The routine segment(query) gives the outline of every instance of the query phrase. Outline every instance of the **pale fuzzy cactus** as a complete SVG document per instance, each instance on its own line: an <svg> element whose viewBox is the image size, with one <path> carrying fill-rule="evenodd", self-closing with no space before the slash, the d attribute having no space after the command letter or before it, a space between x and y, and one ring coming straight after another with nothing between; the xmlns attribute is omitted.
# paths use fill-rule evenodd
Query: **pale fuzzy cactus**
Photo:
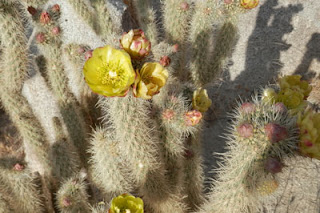
<svg viewBox="0 0 320 213"><path fill-rule="evenodd" d="M224 162L220 169L217 171L218 175L212 186L212 191L209 196L209 201L201 207L201 212L212 212L217 211L222 213L245 212L255 212L262 209L262 200L267 199L264 194L272 194L273 190L276 186L266 186L266 181L272 181L272 176L276 173L281 172L282 165L281 160L287 156L292 156L297 149L298 139L298 132L296 126L296 117L292 116L287 112L276 110L274 106L263 102L255 98L252 103L244 103L239 106L234 116L234 121L227 137L228 153L222 154Z"/></svg>
<svg viewBox="0 0 320 213"><path fill-rule="evenodd" d="M45 208L42 203L40 192L37 187L34 183L30 171L24 164L13 158L9 158L7 159L0 159L0 194L2 198L0 202L4 205L4 201L7 209L11 209L15 212L24 212L29 213L34 212L39 213L43 212ZM5 210L1 208L0 212Z"/></svg>
<svg viewBox="0 0 320 213"><path fill-rule="evenodd" d="M201 1L166 0L161 2L162 20L152 1L142 0L127 1L79 0L63 1L73 15L68 18L71 23L82 22L87 29L83 35L76 35L79 40L73 41L68 40L67 19L61 19L64 9L57 4L49 6L45 0L0 0L0 25L1 29L0 58L0 96L3 106L17 127L24 141L24 149L28 166L26 170L19 163L10 171L0 168L0 184L6 187L0 187L0 212L91 212L96 213L107 212L112 198L123 193L131 193L142 198L145 205L145 212L164 213L170 212L181 213L197 211L204 201L203 188L204 180L201 151L201 129L204 113L210 105L207 99L204 107L192 106L193 91L216 79L224 68L231 49L236 38L236 19L241 9L236 7L238 0L228 5L213 0ZM132 78L149 64L156 65L159 69L149 71L150 75L135 79L135 83L127 85L128 92L125 97L104 97L93 94L84 80L83 69L86 60L94 55L93 49L105 45L131 53L119 41L123 30L122 22L127 26L138 24L151 43L145 45L140 57L131 57L128 61L134 68ZM51 91L58 112L53 116L43 117L50 122L40 122L30 100L25 98L21 92L30 71L39 76L38 71ZM270 175L264 175L264 179L253 177L254 185L245 186L255 193L270 193L277 187ZM282 129L272 122L266 129L267 136L263 140L271 139L273 145L290 136L291 130L282 134ZM273 174L281 170L281 154L268 160L264 166L258 165ZM254 135L255 126L245 125L238 128L240 133L247 142ZM128 15L139 23L126 23L122 18L125 9L132 13ZM26 22L27 18L33 31L28 42L25 34ZM92 32L96 38L84 42L81 38ZM137 81L142 81L148 92L137 89ZM150 84L149 79L157 77L161 74L160 82ZM222 178L216 192L222 189L226 189ZM250 150L251 146L238 146L237 150ZM40 54L35 57L30 57L29 49ZM89 172L85 175L80 169L84 167ZM250 164L250 160L244 158L244 165ZM29 168L37 177L29 176ZM51 123L51 129L42 123ZM236 163L244 156L239 154ZM214 48L207 48L211 42ZM265 106L259 103L263 112ZM93 63L93 70L98 67ZM97 107L97 96L100 102ZM273 135L278 130L279 134Z"/></svg>
<svg viewBox="0 0 320 213"><path fill-rule="evenodd" d="M81 172L82 173L78 174L64 182L57 193L57 199L56 204L61 213L85 212L89 212L90 208L89 202L88 201L87 186L85 182L85 173Z"/></svg>

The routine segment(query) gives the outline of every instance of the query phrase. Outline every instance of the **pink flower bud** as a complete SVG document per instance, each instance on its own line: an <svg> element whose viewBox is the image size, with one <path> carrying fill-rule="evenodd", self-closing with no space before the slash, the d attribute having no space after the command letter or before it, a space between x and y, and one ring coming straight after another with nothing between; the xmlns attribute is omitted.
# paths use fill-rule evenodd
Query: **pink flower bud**
<svg viewBox="0 0 320 213"><path fill-rule="evenodd" d="M64 198L62 201L62 205L65 207L71 206L72 204L71 200L68 198Z"/></svg>
<svg viewBox="0 0 320 213"><path fill-rule="evenodd" d="M93 50L88 50L85 54L84 56L86 60L87 60L92 57L92 54Z"/></svg>
<svg viewBox="0 0 320 213"><path fill-rule="evenodd" d="M175 115L174 111L170 109L166 109L164 112L163 110L162 117L164 120L171 120L174 116Z"/></svg>
<svg viewBox="0 0 320 213"><path fill-rule="evenodd" d="M21 163L16 163L13 168L15 171L22 171L24 169L24 165L20 164Z"/></svg>
<svg viewBox="0 0 320 213"><path fill-rule="evenodd" d="M38 43L42 43L45 42L46 38L45 39L45 34L41 32L36 35L36 40Z"/></svg>
<svg viewBox="0 0 320 213"><path fill-rule="evenodd" d="M288 111L287 107L281 102L277 102L273 107L274 107L275 112L283 113Z"/></svg>
<svg viewBox="0 0 320 213"><path fill-rule="evenodd" d="M185 122L187 126L194 126L198 124L202 118L202 113L197 110L193 110L191 111L190 111L186 113L185 114Z"/></svg>
<svg viewBox="0 0 320 213"><path fill-rule="evenodd" d="M313 143L309 140L305 140L307 141L303 141L304 145L308 147L312 147L313 145Z"/></svg>
<svg viewBox="0 0 320 213"><path fill-rule="evenodd" d="M51 31L53 35L59 35L61 31L59 27L57 26L53 28L52 29Z"/></svg>
<svg viewBox="0 0 320 213"><path fill-rule="evenodd" d="M243 113L249 114L250 113L254 112L256 108L255 105L255 104L247 102L243 103L240 107L240 111Z"/></svg>
<svg viewBox="0 0 320 213"><path fill-rule="evenodd" d="M31 6L30 5L27 9L27 10L32 16L36 15L37 11L37 9Z"/></svg>
<svg viewBox="0 0 320 213"><path fill-rule="evenodd" d="M224 0L224 3L226 4L230 4L234 1L232 0Z"/></svg>
<svg viewBox="0 0 320 213"><path fill-rule="evenodd" d="M185 11L189 10L189 4L186 2L182 2L180 5L181 10Z"/></svg>
<svg viewBox="0 0 320 213"><path fill-rule="evenodd" d="M60 12L60 6L57 4L56 4L52 6L51 10L54 12Z"/></svg>
<svg viewBox="0 0 320 213"><path fill-rule="evenodd" d="M270 142L275 143L285 139L288 137L288 132L286 128L278 124L274 123L268 123L265 127L265 132Z"/></svg>
<svg viewBox="0 0 320 213"><path fill-rule="evenodd" d="M283 165L280 161L279 159L271 157L268 157L265 162L264 167L266 170L273 174L278 173L282 171Z"/></svg>
<svg viewBox="0 0 320 213"><path fill-rule="evenodd" d="M49 13L46 11L45 11L41 13L40 18L40 23L44 24L48 24L49 23L51 19Z"/></svg>
<svg viewBox="0 0 320 213"><path fill-rule="evenodd" d="M194 157L194 154L192 150L186 149L184 153L184 157L187 159L190 159Z"/></svg>
<svg viewBox="0 0 320 213"><path fill-rule="evenodd" d="M179 46L180 45L176 44L172 46L173 50L174 53L175 51L175 53L179 51Z"/></svg>
<svg viewBox="0 0 320 213"><path fill-rule="evenodd" d="M160 59L160 64L164 67L168 66L170 64L171 60L168 56L162 56Z"/></svg>
<svg viewBox="0 0 320 213"><path fill-rule="evenodd" d="M81 54L85 53L85 49L84 48L80 46L77 50L78 53Z"/></svg>
<svg viewBox="0 0 320 213"><path fill-rule="evenodd" d="M247 138L251 137L253 134L253 125L248 123L245 123L241 124L241 125L237 127L237 131L240 137Z"/></svg>

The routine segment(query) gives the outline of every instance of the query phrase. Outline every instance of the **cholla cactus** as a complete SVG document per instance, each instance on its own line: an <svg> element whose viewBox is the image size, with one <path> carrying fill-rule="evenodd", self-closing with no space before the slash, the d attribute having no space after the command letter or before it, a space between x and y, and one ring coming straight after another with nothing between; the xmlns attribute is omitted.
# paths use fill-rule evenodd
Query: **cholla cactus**
<svg viewBox="0 0 320 213"><path fill-rule="evenodd" d="M167 0L162 2L163 26L161 26L151 0L117 1L118 8L111 1L95 0L70 0L61 5L48 3L44 0L0 0L0 25L1 29L0 58L0 96L2 104L14 122L23 138L26 163L0 167L0 212L117 212L121 211L163 213L171 212L180 213L195 211L204 203L203 185L204 181L200 143L202 120L212 103L204 87L218 77L224 68L237 36L237 17L243 10L243 1L199 1ZM270 105L257 101L254 111L248 107L238 114L238 120L233 126L233 138L241 143L233 146L239 153L231 154L227 161L229 168L222 171L215 193L227 189L223 175L235 168L243 171L239 177L235 177L235 186L243 196L251 193L269 194L277 187L272 175L281 170L281 160L296 144L294 118ZM24 94L23 89L31 72L45 83L53 100L46 110L39 111L29 98L33 94ZM65 26L68 22L62 19L64 6L75 12L72 19L81 19L90 33L96 37L96 41L83 41L70 44ZM128 32L122 31L120 6L131 11L130 18L142 29L132 29ZM226 212L232 212L232 208L245 208L246 204L239 204L239 197L220 194L219 199L232 199L235 206L224 205ZM138 197L137 205L132 205L130 198L124 209L122 198L113 198L128 192ZM56 106L54 116L48 117L45 112ZM251 209L259 208L256 202L247 201ZM215 208L207 210L222 211L218 199ZM27 37L26 28L32 28L31 36ZM1 157L0 165L6 164L7 159ZM207 42L213 42L213 48L208 48ZM30 51L39 54L35 59ZM244 153L253 153L248 159ZM262 145L258 143L258 137L263 140ZM159 28L165 29L162 36ZM38 174L36 178L29 174Z"/></svg>

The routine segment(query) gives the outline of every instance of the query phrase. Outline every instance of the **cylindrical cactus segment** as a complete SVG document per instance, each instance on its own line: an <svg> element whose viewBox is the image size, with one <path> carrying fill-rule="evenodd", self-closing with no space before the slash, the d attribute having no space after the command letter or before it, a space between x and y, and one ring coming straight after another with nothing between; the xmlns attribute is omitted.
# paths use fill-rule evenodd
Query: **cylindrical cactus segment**
<svg viewBox="0 0 320 213"><path fill-rule="evenodd" d="M296 117L292 116L286 112L279 112L273 105L264 103L264 101L260 101L255 97L252 105L247 103L240 105L234 115L234 121L230 130L227 143L229 147L229 151L224 154L224 164L217 172L219 177L214 181L213 190L209 197L209 201L202 208L203 211L208 212L215 211L223 213L232 213L241 212L245 213L253 211L254 212L262 208L261 200L259 196L263 194L271 194L277 187L275 182L271 179L265 177L270 177L275 173L281 172L282 164L281 162L284 157L292 155L297 150L298 142L298 133L296 125ZM249 108L252 109L253 105L255 110L244 110Z"/></svg>

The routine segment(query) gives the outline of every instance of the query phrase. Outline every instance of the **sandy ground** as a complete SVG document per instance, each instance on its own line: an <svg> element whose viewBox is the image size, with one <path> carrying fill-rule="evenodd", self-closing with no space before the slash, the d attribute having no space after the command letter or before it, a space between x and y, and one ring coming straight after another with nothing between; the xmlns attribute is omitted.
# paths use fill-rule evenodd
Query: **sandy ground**
<svg viewBox="0 0 320 213"><path fill-rule="evenodd" d="M227 113L231 111L239 97L245 99L250 97L255 89L259 88L273 81L278 75L298 73L309 79L318 75L320 71L320 1L290 0L261 0L258 8L243 15L239 23L239 38L229 63L228 68L221 79L208 89L214 104L206 116L206 121L203 138L203 153L206 169L206 177L211 178L215 176L208 172L217 166L214 152L223 152L226 141L221 137L226 131L226 125L228 125L228 118ZM318 212L319 201L320 177L319 169L320 163L316 160L307 159L300 157L294 159L287 159L285 168L279 179L281 179L280 188L281 192L274 202L267 205L266 211L271 212L309 213ZM71 42L86 43L88 40L91 46L99 46L101 41L95 40L92 32L88 31L84 24L73 20L73 15L70 8L61 0L51 1L60 3L64 12L66 38ZM36 113L44 110L43 106L37 104L42 96L29 94L33 91L40 91L41 84L38 76L36 75L27 82L24 91ZM8 123L7 119L1 112L0 125ZM44 121L43 125L50 129L50 122ZM49 95L43 95L44 100L50 99ZM52 115L56 114L56 110L52 110ZM31 96L36 97L34 101ZM50 114L50 110L45 109Z"/></svg>

